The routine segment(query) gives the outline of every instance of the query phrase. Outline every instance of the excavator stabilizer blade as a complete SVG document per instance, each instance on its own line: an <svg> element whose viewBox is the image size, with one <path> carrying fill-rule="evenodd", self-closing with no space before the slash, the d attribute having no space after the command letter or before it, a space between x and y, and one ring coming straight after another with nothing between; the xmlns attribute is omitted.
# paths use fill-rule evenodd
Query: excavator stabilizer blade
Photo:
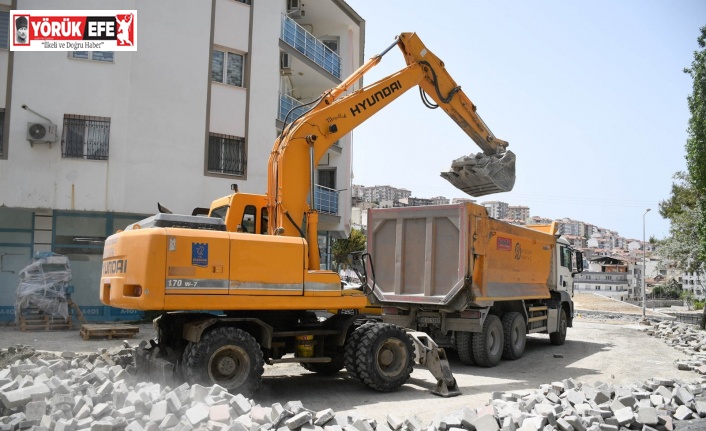
<svg viewBox="0 0 706 431"><path fill-rule="evenodd" d="M441 176L457 188L472 196L477 197L489 194L511 191L515 181L515 155L511 150L497 156L490 156L480 153L462 157L453 161L451 168L448 172L442 172Z"/></svg>

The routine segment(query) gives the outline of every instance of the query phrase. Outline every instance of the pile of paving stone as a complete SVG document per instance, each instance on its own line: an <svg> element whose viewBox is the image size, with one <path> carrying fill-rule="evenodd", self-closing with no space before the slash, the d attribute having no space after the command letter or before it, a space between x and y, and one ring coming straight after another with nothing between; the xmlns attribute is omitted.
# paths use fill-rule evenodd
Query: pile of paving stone
<svg viewBox="0 0 706 431"><path fill-rule="evenodd" d="M702 382L685 383L664 379L653 379L632 387L614 387L602 383L582 384L571 379L544 385L535 390L518 392L496 392L487 405L444 414L428 425L414 417L401 418L390 415L381 423L346 412L336 413L330 409L316 412L307 409L298 401L264 407L240 395L231 394L219 386L206 387L186 384L173 388L150 382L138 382L118 363L126 349L115 351L104 351L88 356L44 358L30 357L19 359L0 371L0 430L115 431L171 430L252 431L474 431L536 431L540 430L615 431L624 429L671 430L679 423L706 417L706 401Z"/></svg>
<svg viewBox="0 0 706 431"><path fill-rule="evenodd" d="M666 343L674 348L682 351L690 356L688 359L680 360L675 363L680 370L693 370L701 374L706 374L706 331L700 330L698 326L689 324L663 321L656 323L652 326L646 329L646 333L653 336L664 339Z"/></svg>

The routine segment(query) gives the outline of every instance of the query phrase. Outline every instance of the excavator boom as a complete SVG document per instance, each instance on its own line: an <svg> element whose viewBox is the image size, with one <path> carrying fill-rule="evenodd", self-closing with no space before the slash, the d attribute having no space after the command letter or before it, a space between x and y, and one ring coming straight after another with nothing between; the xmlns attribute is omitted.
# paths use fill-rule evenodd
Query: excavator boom
<svg viewBox="0 0 706 431"><path fill-rule="evenodd" d="M509 143L496 138L476 112L476 107L447 72L442 61L427 49L415 33L401 33L393 44L380 54L373 57L336 87L325 92L311 109L287 125L275 143L269 160L268 189L268 211L272 216L269 234L306 237L309 244L309 270L317 269L319 264L316 236L317 223L316 212L306 200L313 190L313 172L320 159L334 143L411 88L419 87L426 105L430 107L441 107L468 136L482 149L482 153L458 159L453 163L450 171L441 175L468 195L477 196L512 190L515 177L515 155L506 149ZM400 48L408 66L370 85L348 94L343 95L370 70L381 61L383 55L395 46Z"/></svg>

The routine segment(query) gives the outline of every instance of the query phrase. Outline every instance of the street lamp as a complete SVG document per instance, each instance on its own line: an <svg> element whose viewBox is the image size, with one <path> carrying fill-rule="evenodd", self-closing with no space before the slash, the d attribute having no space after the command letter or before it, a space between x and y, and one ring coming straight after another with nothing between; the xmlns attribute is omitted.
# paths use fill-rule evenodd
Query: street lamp
<svg viewBox="0 0 706 431"><path fill-rule="evenodd" d="M646 279L645 281L646 275L646 258L645 235L645 217L647 213L652 209L649 208L644 211L643 217L643 259L642 282L642 313L643 321L646 321Z"/></svg>

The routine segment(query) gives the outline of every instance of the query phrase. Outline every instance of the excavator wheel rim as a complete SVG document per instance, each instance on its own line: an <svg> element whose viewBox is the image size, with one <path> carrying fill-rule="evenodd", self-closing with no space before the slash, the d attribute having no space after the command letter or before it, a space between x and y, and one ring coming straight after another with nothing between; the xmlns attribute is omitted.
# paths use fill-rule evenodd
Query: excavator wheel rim
<svg viewBox="0 0 706 431"><path fill-rule="evenodd" d="M247 378L250 367L250 360L246 352L241 347L230 345L219 347L209 358L208 369L208 374L212 381L224 387L237 387L243 384Z"/></svg>

